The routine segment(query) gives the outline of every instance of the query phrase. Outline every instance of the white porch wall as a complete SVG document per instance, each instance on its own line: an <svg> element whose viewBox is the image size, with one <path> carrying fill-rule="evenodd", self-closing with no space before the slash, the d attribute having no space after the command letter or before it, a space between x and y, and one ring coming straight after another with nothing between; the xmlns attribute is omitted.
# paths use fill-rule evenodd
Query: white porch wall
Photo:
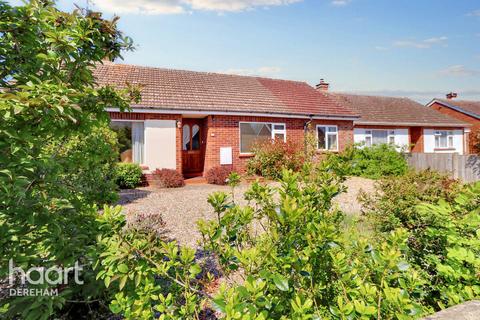
<svg viewBox="0 0 480 320"><path fill-rule="evenodd" d="M148 166L150 171L152 171L158 168L176 169L176 120L145 120L144 124L145 128L145 143L144 147L145 157L145 164Z"/></svg>

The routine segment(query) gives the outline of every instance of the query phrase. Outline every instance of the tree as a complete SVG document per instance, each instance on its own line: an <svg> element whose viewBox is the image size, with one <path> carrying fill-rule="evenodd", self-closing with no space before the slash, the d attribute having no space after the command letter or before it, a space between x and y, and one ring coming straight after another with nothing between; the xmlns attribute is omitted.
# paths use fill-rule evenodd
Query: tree
<svg viewBox="0 0 480 320"><path fill-rule="evenodd" d="M130 101L139 97L138 91L132 88L120 92L109 86L96 86L91 69L103 60L121 58L121 51L132 49L132 42L117 29L117 17L110 20L103 19L100 13L79 9L67 13L57 10L52 0L33 0L20 7L12 7L4 1L0 2L0 152L0 279L5 279L9 272L8 267L10 261L25 269L35 266L48 268L54 266L65 268L72 267L77 260L84 265L83 280L91 282L89 248L94 245L98 230L94 197L70 185L65 177L69 172L64 169L72 166L87 167L89 163L83 163L82 157L66 157L61 155L73 140L87 134L108 123L107 107L118 107L123 110L127 109ZM59 289L58 296L9 297L0 301L0 307L9 317L19 316L30 319L47 318L73 299L90 300L99 294L97 287L91 285L75 286L70 280L67 286L41 284L30 287L38 289ZM85 154L85 162L89 156L101 158L100 154ZM84 179L84 184L94 183L94 179ZM85 191L93 189L83 185Z"/></svg>

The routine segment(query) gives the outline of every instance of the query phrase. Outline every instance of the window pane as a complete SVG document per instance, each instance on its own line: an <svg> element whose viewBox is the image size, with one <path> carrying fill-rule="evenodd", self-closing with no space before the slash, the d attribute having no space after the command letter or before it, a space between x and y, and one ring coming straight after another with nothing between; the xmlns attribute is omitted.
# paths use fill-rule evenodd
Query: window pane
<svg viewBox="0 0 480 320"><path fill-rule="evenodd" d="M200 148L200 128L198 125L194 125L192 128L192 150L199 150Z"/></svg>
<svg viewBox="0 0 480 320"><path fill-rule="evenodd" d="M136 163L140 164L144 163L143 155L144 151L144 123L142 122L135 122L133 123L132 124L132 129L133 161Z"/></svg>
<svg viewBox="0 0 480 320"><path fill-rule="evenodd" d="M275 130L285 130L285 127L282 123L281 125L275 124L274 127Z"/></svg>
<svg viewBox="0 0 480 320"><path fill-rule="evenodd" d="M448 147L451 148L453 147L453 137L454 136L450 135L448 137Z"/></svg>
<svg viewBox="0 0 480 320"><path fill-rule="evenodd" d="M318 149L323 150L327 149L326 148L326 136L325 127L317 127L318 146Z"/></svg>
<svg viewBox="0 0 480 320"><path fill-rule="evenodd" d="M365 140L365 144L367 147L371 147L372 143L372 141L371 136L366 136Z"/></svg>
<svg viewBox="0 0 480 320"><path fill-rule="evenodd" d="M337 135L335 134L329 134L328 137L328 150L337 150Z"/></svg>
<svg viewBox="0 0 480 320"><path fill-rule="evenodd" d="M128 163L134 162L133 146L132 135L132 121L112 121L110 125L111 125L112 130L116 132L119 147L120 155L120 161Z"/></svg>
<svg viewBox="0 0 480 320"><path fill-rule="evenodd" d="M337 128L335 127L328 127L328 132L337 132Z"/></svg>
<svg viewBox="0 0 480 320"><path fill-rule="evenodd" d="M385 144L389 141L387 141L388 133L386 130L375 130L373 131L372 132L373 140L373 144Z"/></svg>
<svg viewBox="0 0 480 320"><path fill-rule="evenodd" d="M274 140L285 141L285 134L281 133L275 133L274 138L276 139Z"/></svg>
<svg viewBox="0 0 480 320"><path fill-rule="evenodd" d="M190 126L188 125L184 125L183 128L183 132L182 149L185 150L190 150Z"/></svg>
<svg viewBox="0 0 480 320"><path fill-rule="evenodd" d="M240 152L245 153L252 152L252 149L255 143L262 141L270 140L272 137L272 128L271 124L257 123L240 123L240 133L241 137L240 140L241 148Z"/></svg>

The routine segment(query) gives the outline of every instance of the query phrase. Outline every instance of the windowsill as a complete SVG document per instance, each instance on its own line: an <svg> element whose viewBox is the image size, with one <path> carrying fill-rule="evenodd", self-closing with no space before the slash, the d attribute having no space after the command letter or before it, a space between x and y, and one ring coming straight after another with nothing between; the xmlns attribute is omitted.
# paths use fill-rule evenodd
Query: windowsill
<svg viewBox="0 0 480 320"><path fill-rule="evenodd" d="M337 153L340 151L338 150L322 150L318 149L317 148L316 153Z"/></svg>
<svg viewBox="0 0 480 320"><path fill-rule="evenodd" d="M456 148L434 148L434 151L456 151Z"/></svg>
<svg viewBox="0 0 480 320"><path fill-rule="evenodd" d="M241 158L249 158L254 157L254 153L240 153L239 156Z"/></svg>

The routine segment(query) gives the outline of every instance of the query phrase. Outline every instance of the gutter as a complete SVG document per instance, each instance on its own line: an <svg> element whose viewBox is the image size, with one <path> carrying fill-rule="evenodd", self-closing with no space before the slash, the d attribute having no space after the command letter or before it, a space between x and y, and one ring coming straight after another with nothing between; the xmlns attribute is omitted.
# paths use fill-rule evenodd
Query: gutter
<svg viewBox="0 0 480 320"><path fill-rule="evenodd" d="M288 114L274 113L262 112L264 113L256 112L241 112L219 111L198 110L172 109L139 108L133 107L131 112L138 113L168 114L185 115L219 115L242 116L272 117L279 118L311 119L322 120L348 120L352 121L356 120L360 118L359 116L348 116L326 115L318 115L296 114ZM106 112L121 112L119 108L106 108Z"/></svg>

